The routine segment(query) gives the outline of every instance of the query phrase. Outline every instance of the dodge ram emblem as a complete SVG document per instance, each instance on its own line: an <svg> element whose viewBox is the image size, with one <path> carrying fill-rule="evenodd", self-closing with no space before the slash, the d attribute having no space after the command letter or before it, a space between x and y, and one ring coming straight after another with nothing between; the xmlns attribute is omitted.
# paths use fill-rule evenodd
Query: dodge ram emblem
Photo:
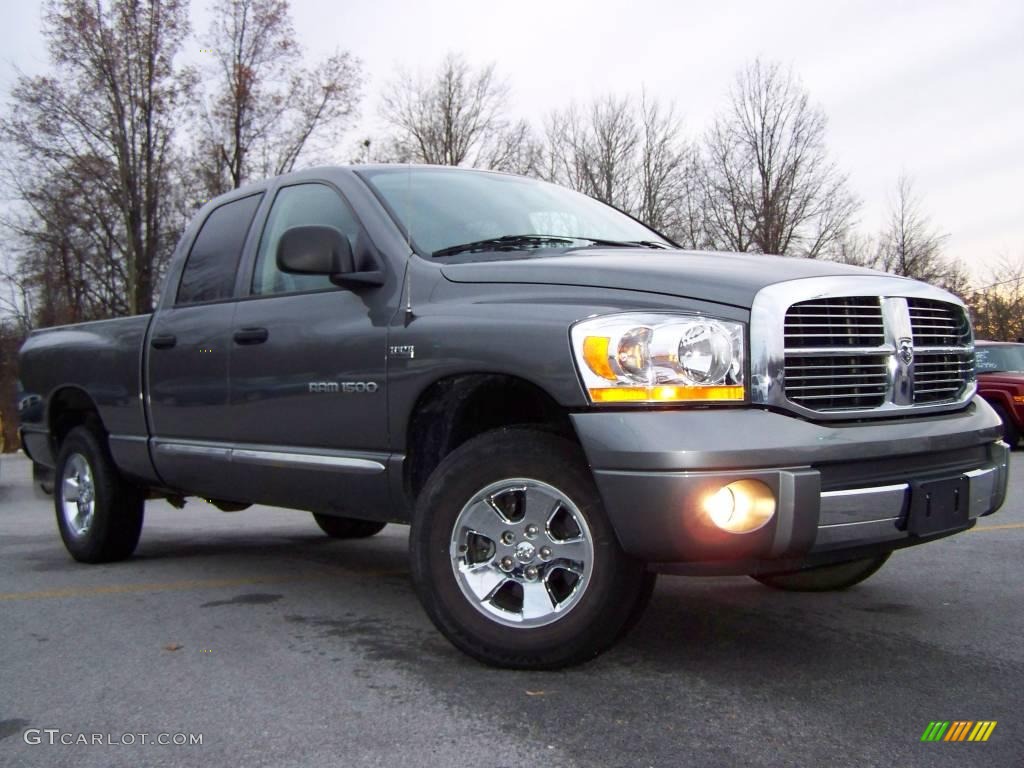
<svg viewBox="0 0 1024 768"><path fill-rule="evenodd" d="M911 338L900 338L899 343L898 356L905 365L909 366L913 363L914 357L913 343Z"/></svg>

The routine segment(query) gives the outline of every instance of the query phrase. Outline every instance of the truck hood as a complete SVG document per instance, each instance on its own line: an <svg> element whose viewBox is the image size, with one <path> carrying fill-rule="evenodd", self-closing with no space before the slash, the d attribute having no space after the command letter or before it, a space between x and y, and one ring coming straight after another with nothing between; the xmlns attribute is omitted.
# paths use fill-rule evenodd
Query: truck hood
<svg viewBox="0 0 1024 768"><path fill-rule="evenodd" d="M749 308L757 292L769 284L810 277L856 275L882 275L875 271L826 261L755 254L655 250L640 248L612 248L534 258L444 265L441 272L449 281L464 283L510 283L564 285L631 290L672 295Z"/></svg>

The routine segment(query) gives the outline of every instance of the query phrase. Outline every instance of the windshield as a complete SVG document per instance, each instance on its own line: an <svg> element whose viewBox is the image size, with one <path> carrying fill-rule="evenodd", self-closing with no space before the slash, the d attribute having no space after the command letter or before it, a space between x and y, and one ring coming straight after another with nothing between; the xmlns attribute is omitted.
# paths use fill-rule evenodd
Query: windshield
<svg viewBox="0 0 1024 768"><path fill-rule="evenodd" d="M533 252L591 245L596 240L624 243L652 243L669 247L665 240L637 221L607 205L581 194L553 184L511 175L455 169L395 166L391 168L364 170L358 172L386 203L402 226L410 229L412 241L418 252L426 256L461 245L506 238L505 242L493 248L477 246L474 250L529 250Z"/></svg>
<svg viewBox="0 0 1024 768"><path fill-rule="evenodd" d="M1008 345L1004 346L977 346L975 350L976 364L976 371L979 373L1007 371L1018 372L1024 372L1024 345Z"/></svg>

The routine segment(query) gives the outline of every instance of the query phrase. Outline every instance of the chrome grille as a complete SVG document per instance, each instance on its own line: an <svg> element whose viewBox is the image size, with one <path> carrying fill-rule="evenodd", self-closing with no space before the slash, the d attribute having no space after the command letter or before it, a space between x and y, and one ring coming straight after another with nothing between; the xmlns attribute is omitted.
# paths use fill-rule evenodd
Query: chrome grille
<svg viewBox="0 0 1024 768"><path fill-rule="evenodd" d="M970 343L970 330L966 315L960 307L946 303L927 299L911 298L907 302L915 347L944 346L960 346Z"/></svg>
<svg viewBox="0 0 1024 768"><path fill-rule="evenodd" d="M914 403L935 403L953 400L958 397L965 384L973 375L973 353L968 352L960 353L923 353L916 356L914 364Z"/></svg>
<svg viewBox="0 0 1024 768"><path fill-rule="evenodd" d="M875 408L882 405L888 388L887 366L884 360L876 356L822 357L798 355L786 358L785 376L787 394L791 401L812 410L836 410L846 408Z"/></svg>
<svg viewBox="0 0 1024 768"><path fill-rule="evenodd" d="M792 304L785 313L783 386L786 400L795 405L814 412L868 411L886 408L953 403L963 398L974 378L972 337L967 313L958 305L933 299L866 296L816 298Z"/></svg>
<svg viewBox="0 0 1024 768"><path fill-rule="evenodd" d="M790 307L785 320L785 337L787 346L805 347L834 346L878 346L884 344L884 325L879 297L840 297L831 299L805 302Z"/></svg>

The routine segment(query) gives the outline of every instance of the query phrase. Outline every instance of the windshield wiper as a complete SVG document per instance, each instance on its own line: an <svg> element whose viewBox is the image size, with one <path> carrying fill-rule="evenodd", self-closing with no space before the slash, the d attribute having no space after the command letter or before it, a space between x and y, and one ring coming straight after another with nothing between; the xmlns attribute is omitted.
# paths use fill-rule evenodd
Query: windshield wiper
<svg viewBox="0 0 1024 768"><path fill-rule="evenodd" d="M523 250L529 248L537 248L554 245L570 245L580 238L573 238L558 236L530 234L510 235L480 240L467 243L454 245L434 251L431 255L435 257L440 257L475 251Z"/></svg>
<svg viewBox="0 0 1024 768"><path fill-rule="evenodd" d="M642 247L656 249L669 249L669 245L655 241L644 240L626 241L612 240L581 236L574 238L578 240L585 240L596 246L619 247Z"/></svg>
<svg viewBox="0 0 1024 768"><path fill-rule="evenodd" d="M528 248L539 248L557 245L571 245L576 242L585 241L590 244L584 247L600 246L611 247L642 247L656 249L666 249L670 247L666 244L647 240L623 241L581 236L561 235L524 234L489 238L462 244L454 245L432 252L432 257L440 257L476 251L524 250Z"/></svg>

